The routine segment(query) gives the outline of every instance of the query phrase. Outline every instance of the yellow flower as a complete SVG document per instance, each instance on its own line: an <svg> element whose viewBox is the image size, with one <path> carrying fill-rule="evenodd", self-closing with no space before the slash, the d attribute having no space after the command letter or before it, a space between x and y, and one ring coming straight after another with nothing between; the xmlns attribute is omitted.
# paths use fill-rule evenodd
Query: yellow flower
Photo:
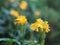
<svg viewBox="0 0 60 45"><path fill-rule="evenodd" d="M10 13L12 16L18 17L19 15L19 13L15 10L11 10Z"/></svg>
<svg viewBox="0 0 60 45"><path fill-rule="evenodd" d="M45 32L49 32L50 31L48 22L46 21L40 20L42 19L37 19L35 23L31 24L30 28L33 30L38 31L39 26L40 27L42 32L43 31L45 30Z"/></svg>
<svg viewBox="0 0 60 45"><path fill-rule="evenodd" d="M46 21L45 20L43 29L47 31L45 32L49 32L50 31L49 27L50 29L48 22Z"/></svg>
<svg viewBox="0 0 60 45"><path fill-rule="evenodd" d="M31 24L30 28L33 30L38 31L39 26L41 28L43 28L43 21L41 19L37 19L35 23Z"/></svg>
<svg viewBox="0 0 60 45"><path fill-rule="evenodd" d="M30 28L33 30L38 31L38 25L36 23L32 23L34 24L31 24Z"/></svg>
<svg viewBox="0 0 60 45"><path fill-rule="evenodd" d="M21 15L22 16L17 17L17 18L14 23L17 24L18 23L22 25L25 25L23 24L27 23L27 21L26 17Z"/></svg>
<svg viewBox="0 0 60 45"><path fill-rule="evenodd" d="M36 19L37 22L42 22L44 21L40 18Z"/></svg>
<svg viewBox="0 0 60 45"><path fill-rule="evenodd" d="M44 24L43 26L44 23L43 20L39 18L39 19L36 20L36 22L38 25L38 27L43 28Z"/></svg>
<svg viewBox="0 0 60 45"><path fill-rule="evenodd" d="M25 10L26 9L28 4L27 3L26 1L22 1L19 6L22 10Z"/></svg>

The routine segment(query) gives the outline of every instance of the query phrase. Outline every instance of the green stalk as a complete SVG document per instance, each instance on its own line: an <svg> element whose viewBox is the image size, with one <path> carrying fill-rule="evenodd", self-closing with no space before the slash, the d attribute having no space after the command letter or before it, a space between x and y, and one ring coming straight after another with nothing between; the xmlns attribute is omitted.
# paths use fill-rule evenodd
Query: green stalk
<svg viewBox="0 0 60 45"><path fill-rule="evenodd" d="M45 45L45 39L46 35L44 30L41 34L40 39L41 37L41 40L40 45Z"/></svg>
<svg viewBox="0 0 60 45"><path fill-rule="evenodd" d="M44 45L45 41L43 39L40 43L40 45Z"/></svg>
<svg viewBox="0 0 60 45"><path fill-rule="evenodd" d="M40 45L45 45L45 36L46 38L45 30L41 31L43 29L39 28L39 32L40 38Z"/></svg>
<svg viewBox="0 0 60 45"><path fill-rule="evenodd" d="M23 36L22 39L23 42L24 38L24 37L26 33L26 25L21 25L21 26L20 30Z"/></svg>
<svg viewBox="0 0 60 45"><path fill-rule="evenodd" d="M24 35L23 33L24 37L26 33L26 23L24 26L24 32L23 30Z"/></svg>
<svg viewBox="0 0 60 45"><path fill-rule="evenodd" d="M21 40L23 41L24 40L24 36L23 32L24 34L23 25L21 25L20 30L20 31L23 36Z"/></svg>
<svg viewBox="0 0 60 45"><path fill-rule="evenodd" d="M20 31L22 34L23 32L23 26L21 24Z"/></svg>

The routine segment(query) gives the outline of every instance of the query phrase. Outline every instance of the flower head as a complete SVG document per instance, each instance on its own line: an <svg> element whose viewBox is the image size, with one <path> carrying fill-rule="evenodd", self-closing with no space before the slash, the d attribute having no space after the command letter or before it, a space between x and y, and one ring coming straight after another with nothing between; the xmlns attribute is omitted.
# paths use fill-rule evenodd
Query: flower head
<svg viewBox="0 0 60 45"><path fill-rule="evenodd" d="M22 10L25 10L26 9L28 4L27 3L26 1L22 1L19 6Z"/></svg>
<svg viewBox="0 0 60 45"><path fill-rule="evenodd" d="M34 24L31 24L30 28L33 30L38 31L38 25L36 23L32 23Z"/></svg>
<svg viewBox="0 0 60 45"><path fill-rule="evenodd" d="M18 17L19 14L18 11L14 10L11 10L10 13L12 16Z"/></svg>
<svg viewBox="0 0 60 45"><path fill-rule="evenodd" d="M39 19L37 19L35 23L31 24L31 27L29 27L33 30L38 31L39 26L41 28L43 28L43 20Z"/></svg>
<svg viewBox="0 0 60 45"><path fill-rule="evenodd" d="M49 27L50 29L48 22L46 21L45 20L43 29L47 31L45 32L49 32L50 31Z"/></svg>
<svg viewBox="0 0 60 45"><path fill-rule="evenodd" d="M50 31L48 22L46 21L40 20L42 19L37 19L35 23L31 24L30 28L33 30L38 31L39 26L41 28L41 32L42 31L46 30L44 31L49 32Z"/></svg>
<svg viewBox="0 0 60 45"><path fill-rule="evenodd" d="M27 23L27 21L26 17L21 15L22 16L17 17L16 21L15 19L15 24L18 23L22 25L25 25L23 24Z"/></svg>

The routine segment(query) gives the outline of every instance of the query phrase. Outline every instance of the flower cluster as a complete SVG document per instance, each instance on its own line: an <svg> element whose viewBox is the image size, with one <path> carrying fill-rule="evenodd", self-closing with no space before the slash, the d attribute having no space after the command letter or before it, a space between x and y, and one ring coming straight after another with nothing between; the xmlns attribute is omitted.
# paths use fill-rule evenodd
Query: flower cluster
<svg viewBox="0 0 60 45"><path fill-rule="evenodd" d="M30 28L33 30L38 31L39 26L40 27L42 32L43 31L45 30L47 32L51 31L50 30L49 27L50 29L48 22L46 21L40 20L42 19L37 19L35 23L31 24Z"/></svg>
<svg viewBox="0 0 60 45"><path fill-rule="evenodd" d="M25 16L21 15L19 17L19 12L15 10L11 10L10 13L12 16L16 17L16 18L14 22L15 24L20 23L18 24L23 25L28 22L27 21L27 20ZM28 4L27 3L26 1L22 1L19 5L20 9L25 10L26 9Z"/></svg>
<svg viewBox="0 0 60 45"><path fill-rule="evenodd" d="M43 31L45 30L47 32L49 32L50 31L49 27L50 29L49 25L47 21L43 21L42 19L37 19L35 23L31 24L30 28L33 30L38 31L39 29L38 28L40 27L42 32ZM27 23L27 20L25 16L21 15L19 15L18 11L14 10L12 10L11 9L10 14L17 18L15 19L14 24L20 23L18 24L23 25ZM26 9L28 4L27 3L26 1L22 1L19 6L21 8L19 9L25 10ZM37 10L35 14L37 15L40 15L40 12L38 11Z"/></svg>
<svg viewBox="0 0 60 45"><path fill-rule="evenodd" d="M18 24L23 25L28 22L27 21L27 20L25 16L21 15L19 15L19 13L17 11L13 10L11 10L10 13L12 16L16 17L15 21L14 22L15 24L20 23Z"/></svg>

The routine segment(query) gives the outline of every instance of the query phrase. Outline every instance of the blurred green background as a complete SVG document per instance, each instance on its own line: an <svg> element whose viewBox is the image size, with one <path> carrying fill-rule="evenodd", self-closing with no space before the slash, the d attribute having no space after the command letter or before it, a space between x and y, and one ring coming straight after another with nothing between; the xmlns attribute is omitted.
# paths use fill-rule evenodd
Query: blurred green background
<svg viewBox="0 0 60 45"><path fill-rule="evenodd" d="M50 30L49 34L48 32L46 38L45 42L46 40L45 45L60 45L60 0L25 0L28 2L28 6L26 10L23 11L24 14L27 18L29 23L33 23L34 22L36 18L39 18L37 17L44 19L42 20L47 20L49 23L51 32ZM21 33L20 35L19 30L16 30L16 27L13 23L14 17L10 15L9 11L13 9L16 10L18 10L19 13L20 11L18 6L20 2L21 1L23 0L13 0L15 1L11 0L10 1L8 0L0 0L0 38L16 38L18 41L21 36ZM39 10L41 14L37 16L38 15L36 15L33 13L37 10ZM25 37L25 39L29 39L29 34L30 36L29 31L27 31L27 33ZM27 24L27 30L29 30L29 24ZM0 45L4 45L6 44L2 44L5 42L0 42ZM17 27L19 28L19 24ZM18 32L18 36L17 34ZM35 38L34 37L34 39L35 39Z"/></svg>

